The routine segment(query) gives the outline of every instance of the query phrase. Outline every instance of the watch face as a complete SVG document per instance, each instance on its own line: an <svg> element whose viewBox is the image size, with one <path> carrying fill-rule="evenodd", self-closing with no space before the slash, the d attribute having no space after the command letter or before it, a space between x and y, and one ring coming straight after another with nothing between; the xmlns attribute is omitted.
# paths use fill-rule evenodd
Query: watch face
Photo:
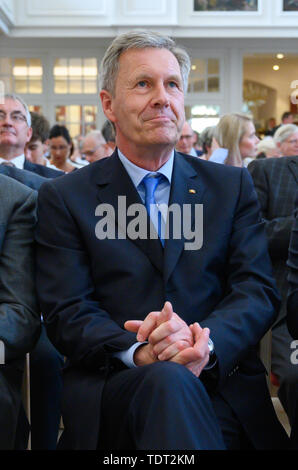
<svg viewBox="0 0 298 470"><path fill-rule="evenodd" d="M210 355L214 353L214 344L213 342L209 337L208 342L208 346Z"/></svg>

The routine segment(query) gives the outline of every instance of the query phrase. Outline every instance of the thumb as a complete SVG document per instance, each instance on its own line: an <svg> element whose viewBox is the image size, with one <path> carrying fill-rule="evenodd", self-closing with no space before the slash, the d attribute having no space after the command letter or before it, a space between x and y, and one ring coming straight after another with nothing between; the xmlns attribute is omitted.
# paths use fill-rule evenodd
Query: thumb
<svg viewBox="0 0 298 470"><path fill-rule="evenodd" d="M160 313L160 314L158 318L158 326L163 323L171 319L171 318L173 314L173 309L172 304L168 301L166 301L163 308Z"/></svg>

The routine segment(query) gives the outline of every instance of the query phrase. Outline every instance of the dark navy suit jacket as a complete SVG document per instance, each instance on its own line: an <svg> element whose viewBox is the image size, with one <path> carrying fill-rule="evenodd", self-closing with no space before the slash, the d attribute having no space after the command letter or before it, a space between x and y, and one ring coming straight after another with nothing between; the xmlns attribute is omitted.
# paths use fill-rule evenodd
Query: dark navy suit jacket
<svg viewBox="0 0 298 470"><path fill-rule="evenodd" d="M107 374L115 368L114 353L128 348L136 341L135 335L124 330L123 325L127 319L144 319L149 312L162 309L165 300L171 301L174 309L188 324L198 321L202 327L209 327L218 359L218 378L212 393L220 393L230 404L255 445L263 448L282 445L285 435L275 415L267 388L264 367L257 355L257 345L274 320L280 303L271 271L266 238L255 191L248 170L216 164L176 153L169 204L203 204L203 246L197 251L185 251L185 238L166 240L164 250L158 240L107 239L99 240L94 229L101 218L95 214L98 204L109 204L115 208L116 225L123 225L122 215L118 219L117 208L118 196L125 195L127 206L142 202L119 158L116 151L111 157L101 160L68 175L45 183L40 190L37 235L37 285L39 298L46 322L48 334L57 349L69 359L64 375L63 417L65 429L61 442L61 448L82 449L95 449L98 443L100 423L100 395ZM203 379L208 383L208 372Z"/></svg>
<svg viewBox="0 0 298 470"><path fill-rule="evenodd" d="M24 169L38 174L44 177L49 178L56 178L56 177L64 175L65 173L59 170L57 170L47 167L43 165L35 164L26 159L25 160L24 165Z"/></svg>

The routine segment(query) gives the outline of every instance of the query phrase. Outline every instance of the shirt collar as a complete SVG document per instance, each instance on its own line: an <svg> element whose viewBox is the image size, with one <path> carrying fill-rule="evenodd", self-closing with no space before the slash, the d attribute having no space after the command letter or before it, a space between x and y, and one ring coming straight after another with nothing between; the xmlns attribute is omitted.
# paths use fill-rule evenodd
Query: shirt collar
<svg viewBox="0 0 298 470"><path fill-rule="evenodd" d="M23 153L22 155L12 158L14 159L9 160L9 162L13 163L17 168L22 169L24 168L25 159L25 155ZM8 160L5 159L0 157L0 163L5 162L7 162Z"/></svg>
<svg viewBox="0 0 298 470"><path fill-rule="evenodd" d="M145 176L150 173L156 173L164 175L170 185L171 183L172 174L174 159L174 149L172 152L171 156L163 166L159 168L157 172L152 172L140 167L139 167L126 158L119 149L117 149L119 158L126 170L133 182L136 188L137 188L142 181Z"/></svg>

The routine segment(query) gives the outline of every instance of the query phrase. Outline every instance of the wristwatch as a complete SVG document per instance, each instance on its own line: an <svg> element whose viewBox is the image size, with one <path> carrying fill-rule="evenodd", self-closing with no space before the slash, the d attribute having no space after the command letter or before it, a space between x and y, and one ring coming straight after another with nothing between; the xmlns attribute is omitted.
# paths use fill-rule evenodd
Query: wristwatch
<svg viewBox="0 0 298 470"><path fill-rule="evenodd" d="M215 351L214 350L214 344L213 342L209 337L208 341L209 355L211 356L213 355Z"/></svg>

